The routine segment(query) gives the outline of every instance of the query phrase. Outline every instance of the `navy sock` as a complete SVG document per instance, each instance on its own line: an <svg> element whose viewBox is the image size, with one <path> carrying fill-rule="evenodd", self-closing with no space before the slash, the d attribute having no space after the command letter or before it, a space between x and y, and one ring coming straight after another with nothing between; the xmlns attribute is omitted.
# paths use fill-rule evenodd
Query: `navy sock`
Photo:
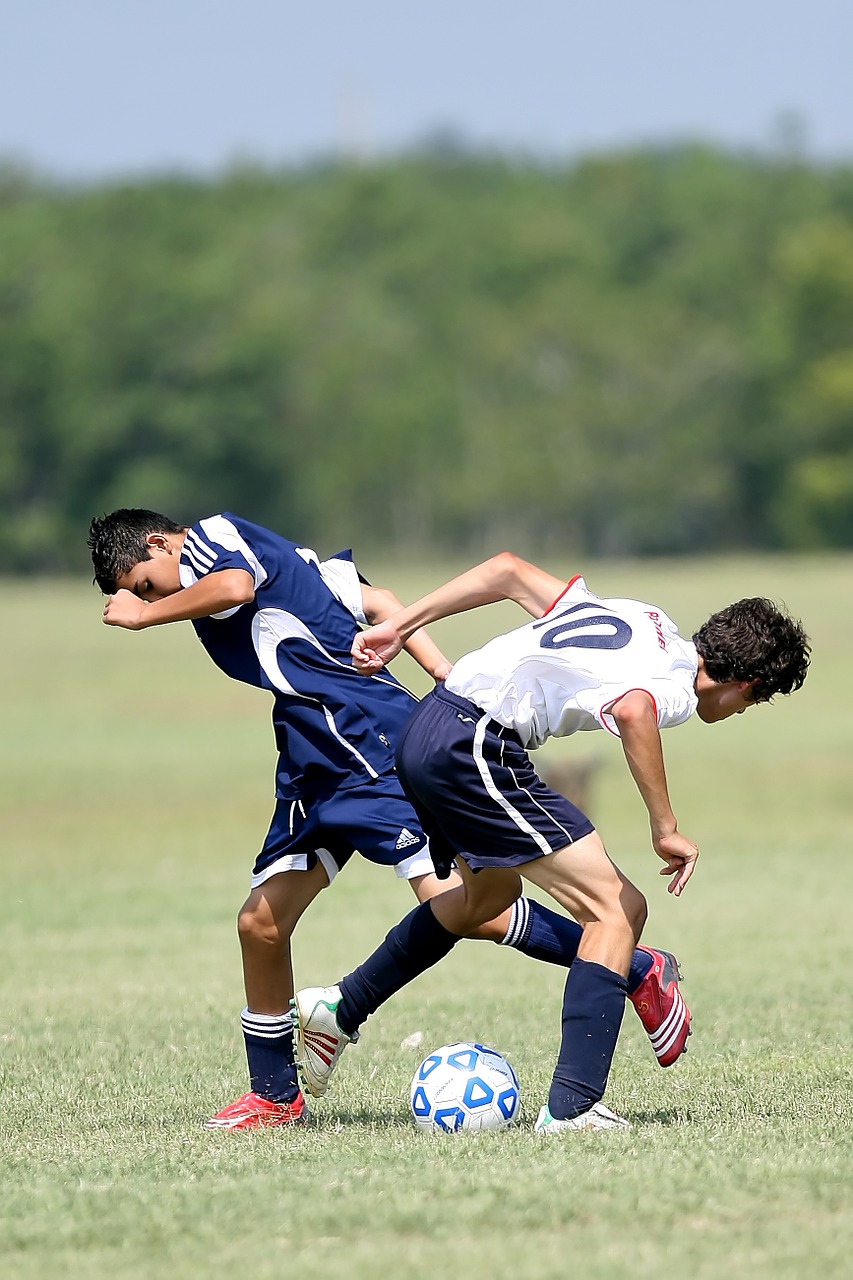
<svg viewBox="0 0 853 1280"><path fill-rule="evenodd" d="M520 896L513 905L511 921L501 945L511 946L527 956L565 967L570 966L575 959L582 934L582 927L571 919L557 913L534 900ZM652 958L646 951L634 950L627 980L627 991L633 994L652 966Z"/></svg>
<svg viewBox="0 0 853 1280"><path fill-rule="evenodd" d="M552 1117L560 1119L571 1118L586 1111L603 1096L624 1010L626 982L620 975L594 962L577 960L570 970L564 993L561 1049L550 1088L548 1105Z"/></svg>
<svg viewBox="0 0 853 1280"><path fill-rule="evenodd" d="M394 993L448 954L459 938L444 928L436 918L428 901L417 907L388 933L385 940L369 958L338 983L342 993L336 1016L340 1029L350 1036L357 1031L362 1022Z"/></svg>
<svg viewBox="0 0 853 1280"><path fill-rule="evenodd" d="M247 1008L240 1014L249 1069L251 1090L270 1101L279 1102L292 1102L299 1091L294 1057L292 1017L289 1012L279 1015L255 1014Z"/></svg>

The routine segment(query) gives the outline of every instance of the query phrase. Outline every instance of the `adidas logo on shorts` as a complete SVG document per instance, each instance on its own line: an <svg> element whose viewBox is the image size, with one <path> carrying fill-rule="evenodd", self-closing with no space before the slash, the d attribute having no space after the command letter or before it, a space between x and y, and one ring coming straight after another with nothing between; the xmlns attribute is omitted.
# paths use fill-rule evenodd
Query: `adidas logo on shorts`
<svg viewBox="0 0 853 1280"><path fill-rule="evenodd" d="M420 842L419 837L412 834L405 826L401 831L395 846L397 850L400 850Z"/></svg>

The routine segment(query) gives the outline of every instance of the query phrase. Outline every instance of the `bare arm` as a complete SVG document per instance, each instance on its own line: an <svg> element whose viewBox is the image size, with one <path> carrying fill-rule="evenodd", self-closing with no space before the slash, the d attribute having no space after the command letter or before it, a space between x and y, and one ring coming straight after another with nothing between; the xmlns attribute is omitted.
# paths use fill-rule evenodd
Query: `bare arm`
<svg viewBox="0 0 853 1280"><path fill-rule="evenodd" d="M426 672L436 681L443 680L449 672L452 665L425 631L421 629L414 632L405 643L405 648ZM363 585L362 590L364 612L369 624L375 624L383 622L401 610L402 604L390 590Z"/></svg>
<svg viewBox="0 0 853 1280"><path fill-rule="evenodd" d="M660 874L673 877L668 887L669 892L678 897L692 875L699 852L698 847L679 832L669 797L660 734L651 697L642 690L632 690L616 702L610 711L618 727L628 766L649 814L653 847L660 858L668 864Z"/></svg>
<svg viewBox="0 0 853 1280"><path fill-rule="evenodd" d="M565 582L509 552L503 552L453 579L413 604L393 614L393 618L363 632L356 638L353 648L354 663L365 675L378 671L398 653L415 631L431 622L484 605L507 599L515 601L534 617L540 617L565 588Z"/></svg>
<svg viewBox="0 0 853 1280"><path fill-rule="evenodd" d="M108 598L103 613L104 624L132 630L140 630L151 626L209 616L251 601L255 594L253 577L249 572L239 569L225 569L207 574L195 584L148 603L128 590L121 590Z"/></svg>

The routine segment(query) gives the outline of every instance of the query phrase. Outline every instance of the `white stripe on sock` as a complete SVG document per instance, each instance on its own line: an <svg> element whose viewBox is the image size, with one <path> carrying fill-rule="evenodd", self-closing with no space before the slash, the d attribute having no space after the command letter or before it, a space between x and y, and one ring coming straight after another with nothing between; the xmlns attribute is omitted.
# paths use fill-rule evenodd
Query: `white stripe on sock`
<svg viewBox="0 0 853 1280"><path fill-rule="evenodd" d="M241 1012L241 1023L244 1033L260 1038L270 1040L277 1040L293 1034L293 1024L291 1011L278 1015L255 1014L247 1008Z"/></svg>
<svg viewBox="0 0 853 1280"><path fill-rule="evenodd" d="M524 938L529 923L530 909L528 900L522 896L515 901L511 909L511 918L505 935L499 945L518 947Z"/></svg>

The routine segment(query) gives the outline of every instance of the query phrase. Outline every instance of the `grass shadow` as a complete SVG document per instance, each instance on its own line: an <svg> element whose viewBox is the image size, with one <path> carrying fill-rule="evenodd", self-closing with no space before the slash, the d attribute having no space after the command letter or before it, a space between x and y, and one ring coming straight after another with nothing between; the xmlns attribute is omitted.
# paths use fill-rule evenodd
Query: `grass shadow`
<svg viewBox="0 0 853 1280"><path fill-rule="evenodd" d="M406 1111L383 1110L381 1105L365 1106L322 1111L312 1110L311 1115L312 1122L318 1129L355 1126L364 1126L386 1130L390 1129L409 1128L412 1123L410 1114Z"/></svg>
<svg viewBox="0 0 853 1280"><path fill-rule="evenodd" d="M698 1123L698 1118L689 1108L679 1107L671 1107L652 1110L636 1110L631 1107L629 1115L632 1126L637 1127L641 1125L667 1127L674 1127L690 1125Z"/></svg>

